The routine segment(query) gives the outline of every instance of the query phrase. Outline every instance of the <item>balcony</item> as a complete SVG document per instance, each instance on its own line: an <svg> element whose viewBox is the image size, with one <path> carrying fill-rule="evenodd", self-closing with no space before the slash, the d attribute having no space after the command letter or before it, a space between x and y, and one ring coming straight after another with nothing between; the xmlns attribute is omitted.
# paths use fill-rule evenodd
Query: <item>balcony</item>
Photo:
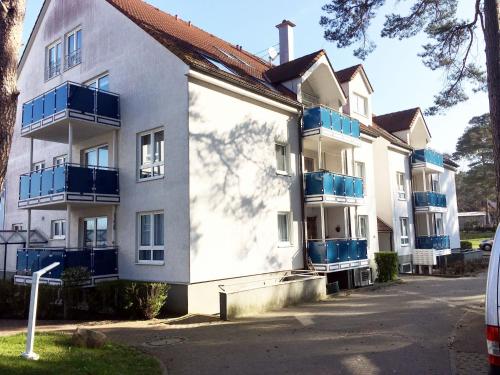
<svg viewBox="0 0 500 375"><path fill-rule="evenodd" d="M412 163L412 167L416 169L425 169L431 172L438 172L442 173L444 170L444 162L443 155L433 150L426 148L428 149L424 149L416 150L412 153L411 159Z"/></svg>
<svg viewBox="0 0 500 375"><path fill-rule="evenodd" d="M305 192L305 199L306 203L328 203L336 205L360 205L364 203L364 181L360 178L323 171L321 172L305 173L305 181L306 185Z"/></svg>
<svg viewBox="0 0 500 375"><path fill-rule="evenodd" d="M307 248L308 255L316 271L325 272L334 272L369 266L367 251L367 240L363 239L327 239L326 242L318 241L308 241Z"/></svg>
<svg viewBox="0 0 500 375"><path fill-rule="evenodd" d="M61 143L68 143L69 123L72 123L74 141L78 142L104 133L113 130L119 129L121 125L120 116L120 99L119 95L70 82L67 82L22 105L22 121L21 136Z"/></svg>
<svg viewBox="0 0 500 375"><path fill-rule="evenodd" d="M303 135L306 140L313 140L319 136L323 136L322 140L329 142L336 146L346 147L347 146L353 146L357 147L361 146L360 135L360 124L358 120L350 118L324 106L319 106L306 109L304 113L303 124Z"/></svg>
<svg viewBox="0 0 500 375"><path fill-rule="evenodd" d="M16 283L27 283L31 282L31 277L33 273L55 262L59 262L61 264L44 275L41 281L48 284L62 284L62 276L63 272L71 268L83 268L89 272L90 279L82 282L83 285L91 285L101 279L116 279L118 276L118 248L94 248L90 249L82 248L78 249L56 248L30 248L17 250L16 271L16 275L14 279Z"/></svg>
<svg viewBox="0 0 500 375"><path fill-rule="evenodd" d="M449 236L418 236L416 239L416 249L424 249L445 250L451 248L450 244L450 240Z"/></svg>
<svg viewBox="0 0 500 375"><path fill-rule="evenodd" d="M20 179L18 208L23 208L60 210L65 208L68 203L84 205L109 204L115 205L120 203L119 186L119 174L117 169L90 166L86 167L73 164L63 164L65 165L51 167L21 175Z"/></svg>
<svg viewBox="0 0 500 375"><path fill-rule="evenodd" d="M420 212L447 212L447 199L445 194L438 193L428 191L430 192L414 192L414 199L415 211Z"/></svg>

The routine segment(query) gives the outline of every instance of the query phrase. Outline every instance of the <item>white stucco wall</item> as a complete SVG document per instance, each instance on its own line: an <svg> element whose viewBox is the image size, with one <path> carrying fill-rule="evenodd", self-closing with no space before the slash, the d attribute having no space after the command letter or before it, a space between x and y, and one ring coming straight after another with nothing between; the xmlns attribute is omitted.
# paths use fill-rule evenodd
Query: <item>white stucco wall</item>
<svg viewBox="0 0 500 375"><path fill-rule="evenodd" d="M446 194L448 212L444 215L445 233L450 236L450 244L452 249L456 248L460 248L460 235L459 228L458 211L455 178L455 171L445 167L444 172L440 177L441 187L442 193Z"/></svg>
<svg viewBox="0 0 500 375"><path fill-rule="evenodd" d="M297 116L245 98L203 82L192 79L189 84L190 105L189 118L189 150L191 243L190 282L198 282L302 267L301 214L301 200L298 172L300 158L299 152ZM292 213L291 237L293 242L290 246L278 247L277 213L281 211ZM275 141L289 144L289 176L277 175L275 165Z"/></svg>
<svg viewBox="0 0 500 375"><path fill-rule="evenodd" d="M117 244L120 249L119 263L120 277L145 280L160 280L172 282L189 282L189 250L188 144L187 123L188 103L187 66L108 3L100 0L89 0L84 2L50 1L19 77L20 94L17 121L7 175L7 209L6 228L10 228L13 223L27 224L27 212L17 209L19 175L29 171L29 139L20 137L21 109L23 103L66 81L84 82L105 72L110 73L110 90L121 95L122 127L118 134L121 201L117 211ZM136 216L138 212L164 209L165 215L165 266L136 265ZM136 145L138 133L159 127L165 128L166 177L160 180L137 183L136 178ZM48 82L44 82L44 65L45 48L59 38L63 40L66 33L80 26L83 32L82 63ZM34 162L44 159L47 166L51 166L53 157L67 153L67 145L40 141L34 141ZM49 236L51 219L65 219L66 211L32 211L32 226ZM77 226L83 215L92 216L103 213L110 215L109 208L91 208L84 210L74 210L72 217L72 244L77 246ZM76 163L81 150L88 146L110 142L111 134L74 145L73 153ZM9 261L9 268L15 268L15 257Z"/></svg>
<svg viewBox="0 0 500 375"><path fill-rule="evenodd" d="M351 81L343 83L342 86L344 90L348 96L348 100L347 104L343 108L343 112L356 119L366 125L371 125L372 121L372 94L367 84L363 78L362 74L358 72ZM354 111L354 108L351 108L351 103L353 103L355 93L367 99L367 117Z"/></svg>

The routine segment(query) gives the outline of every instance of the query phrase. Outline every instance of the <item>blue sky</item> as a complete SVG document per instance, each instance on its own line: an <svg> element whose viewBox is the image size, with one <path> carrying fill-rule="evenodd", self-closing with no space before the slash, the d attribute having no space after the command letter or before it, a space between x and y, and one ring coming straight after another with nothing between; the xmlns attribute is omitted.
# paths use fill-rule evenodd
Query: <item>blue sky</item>
<svg viewBox="0 0 500 375"><path fill-rule="evenodd" d="M319 20L322 13L321 8L328 0L301 0L245 1L223 0L212 1L194 0L187 1L169 0L148 0L148 2L172 14L178 14L182 19L190 20L197 26L232 43L241 45L247 50L254 53L262 51L278 43L278 33L275 27L282 19L289 19L296 23L295 34L296 57L321 49L326 49L336 71L361 62L347 49L339 49L323 39L323 30L319 25ZM377 50L363 63L375 91L373 98L374 113L381 114L418 106L425 108L432 104L433 96L442 87L442 73L431 71L424 67L417 55L425 39L422 35L405 41L382 39L378 37L380 27L384 21L383 17L378 17L370 31L373 39L377 44ZM427 117L427 121L433 137L432 146L444 152L453 152L458 138L462 133L470 118L488 112L488 100L485 93L471 94L471 99L467 102L455 107L442 116ZM24 37L26 42L44 0L28 0ZM472 11L472 2L468 0L460 0L459 13L462 18L469 18ZM399 10L394 6L396 0L389 0L379 14L389 13ZM474 47L474 52L480 60L484 62L483 45Z"/></svg>

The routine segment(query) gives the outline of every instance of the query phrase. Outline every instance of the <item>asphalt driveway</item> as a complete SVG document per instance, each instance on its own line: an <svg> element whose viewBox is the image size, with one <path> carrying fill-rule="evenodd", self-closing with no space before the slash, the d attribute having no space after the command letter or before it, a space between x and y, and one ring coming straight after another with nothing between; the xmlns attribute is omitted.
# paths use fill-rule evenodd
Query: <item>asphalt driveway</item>
<svg viewBox="0 0 500 375"><path fill-rule="evenodd" d="M135 327L115 329L104 329L113 339L138 346L158 356L166 366L170 374L307 374L476 374L487 373L483 320L485 273L477 277L454 279L427 277L405 277L403 283L375 290L365 290L318 303L294 307L248 319L225 323L220 322L176 325L161 324L146 328Z"/></svg>

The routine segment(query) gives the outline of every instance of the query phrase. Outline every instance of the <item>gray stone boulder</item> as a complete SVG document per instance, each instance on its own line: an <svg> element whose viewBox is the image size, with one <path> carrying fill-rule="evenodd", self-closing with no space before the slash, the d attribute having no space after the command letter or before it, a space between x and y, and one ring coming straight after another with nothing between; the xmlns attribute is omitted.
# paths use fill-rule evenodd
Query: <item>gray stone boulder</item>
<svg viewBox="0 0 500 375"><path fill-rule="evenodd" d="M101 348L105 345L107 341L107 337L104 333L88 329L77 328L75 332L73 333L71 342L73 346L85 348Z"/></svg>

